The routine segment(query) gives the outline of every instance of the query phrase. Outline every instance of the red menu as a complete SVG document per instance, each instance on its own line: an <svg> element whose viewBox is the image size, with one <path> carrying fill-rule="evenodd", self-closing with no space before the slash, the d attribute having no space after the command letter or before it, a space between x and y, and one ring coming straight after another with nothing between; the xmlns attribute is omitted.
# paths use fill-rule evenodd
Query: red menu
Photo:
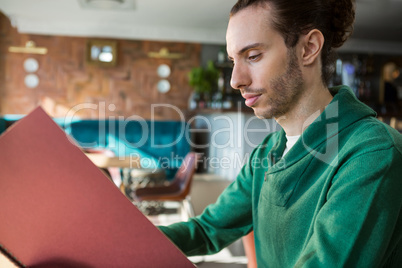
<svg viewBox="0 0 402 268"><path fill-rule="evenodd" d="M39 107L5 131L0 139L0 251L19 266L34 267L172 267L195 267L178 248L155 227L83 153L77 146L70 141L64 131Z"/></svg>

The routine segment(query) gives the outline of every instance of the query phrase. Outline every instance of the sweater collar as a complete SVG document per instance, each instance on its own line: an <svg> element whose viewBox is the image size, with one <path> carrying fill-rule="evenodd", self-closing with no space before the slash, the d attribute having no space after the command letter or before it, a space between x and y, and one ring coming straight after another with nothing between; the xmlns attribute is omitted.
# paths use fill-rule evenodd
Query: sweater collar
<svg viewBox="0 0 402 268"><path fill-rule="evenodd" d="M324 155L316 150L319 146L326 142L331 138L335 137L346 128L356 122L366 117L375 117L376 113L370 108L358 100L348 86L339 86L330 89L331 93L334 97L332 101L318 117L306 128L301 137L290 151L286 155L284 158L279 160L278 155L282 156L286 141L285 132L282 130L279 134L279 138L277 143L272 149L270 153L271 158L275 156L274 162L269 161L272 163L269 173L273 173L289 167L310 153L324 158L320 159L328 164L338 155L338 148L333 147L327 148L328 153ZM338 145L332 142L331 146ZM282 163L284 160L286 164Z"/></svg>

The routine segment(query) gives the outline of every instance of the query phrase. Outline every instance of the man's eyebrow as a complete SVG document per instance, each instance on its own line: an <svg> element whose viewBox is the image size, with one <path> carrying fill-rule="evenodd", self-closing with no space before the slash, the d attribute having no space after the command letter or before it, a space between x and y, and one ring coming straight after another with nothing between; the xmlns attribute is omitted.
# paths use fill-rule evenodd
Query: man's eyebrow
<svg viewBox="0 0 402 268"><path fill-rule="evenodd" d="M239 55L242 54L247 51L251 49L263 46L263 44L261 43L255 43L248 45L244 47L240 50L238 52Z"/></svg>
<svg viewBox="0 0 402 268"><path fill-rule="evenodd" d="M263 46L263 43L255 43L248 45L244 47L236 53L239 55L240 55L251 49L252 49ZM229 60L232 60L232 57L228 56Z"/></svg>

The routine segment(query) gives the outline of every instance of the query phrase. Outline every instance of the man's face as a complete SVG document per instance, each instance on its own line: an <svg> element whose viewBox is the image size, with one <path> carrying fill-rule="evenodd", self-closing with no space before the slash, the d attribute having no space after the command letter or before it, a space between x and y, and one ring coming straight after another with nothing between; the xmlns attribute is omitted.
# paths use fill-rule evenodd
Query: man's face
<svg viewBox="0 0 402 268"><path fill-rule="evenodd" d="M284 40L280 33L273 29L269 21L271 16L271 12L269 8L255 7L248 7L231 17L228 26L226 38L228 56L233 61L234 65L231 82L232 87L240 90L242 95L245 99L246 105L253 108L256 115L261 118L268 118L285 116L299 100L303 91L303 79L296 53L296 48L288 49L285 44Z"/></svg>

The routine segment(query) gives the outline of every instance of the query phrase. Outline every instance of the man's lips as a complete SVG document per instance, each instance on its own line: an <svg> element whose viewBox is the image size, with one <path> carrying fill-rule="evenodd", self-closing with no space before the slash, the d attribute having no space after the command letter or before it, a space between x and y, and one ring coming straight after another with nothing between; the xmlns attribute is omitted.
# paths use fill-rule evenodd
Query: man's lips
<svg viewBox="0 0 402 268"><path fill-rule="evenodd" d="M247 99L245 100L245 104L250 107L254 105L258 100L261 95L262 94L249 93L246 93L242 94L243 98Z"/></svg>

